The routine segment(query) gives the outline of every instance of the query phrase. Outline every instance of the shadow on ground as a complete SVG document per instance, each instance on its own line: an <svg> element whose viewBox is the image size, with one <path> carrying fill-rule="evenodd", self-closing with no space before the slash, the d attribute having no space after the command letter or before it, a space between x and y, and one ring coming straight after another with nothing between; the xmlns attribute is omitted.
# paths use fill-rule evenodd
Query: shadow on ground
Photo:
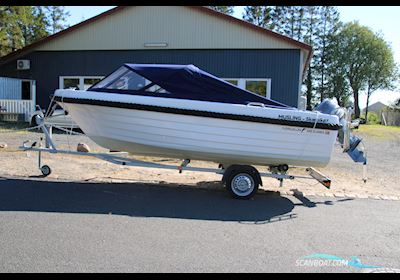
<svg viewBox="0 0 400 280"><path fill-rule="evenodd" d="M148 183L111 183L52 182L43 180L1 179L0 184L0 211L22 211L68 213L106 214L145 217L157 217L191 219L266 223L274 219L279 220L283 217L295 218L295 214L291 213L294 207L302 204L295 204L287 198L280 196L277 192L260 191L252 200L239 200L231 198L226 191L201 189L164 183L162 186Z"/></svg>

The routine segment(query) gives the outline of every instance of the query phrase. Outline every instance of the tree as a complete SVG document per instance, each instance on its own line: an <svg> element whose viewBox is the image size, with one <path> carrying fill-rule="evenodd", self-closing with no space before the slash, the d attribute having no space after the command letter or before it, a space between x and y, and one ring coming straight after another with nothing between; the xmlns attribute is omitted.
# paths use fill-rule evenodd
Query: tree
<svg viewBox="0 0 400 280"><path fill-rule="evenodd" d="M339 13L336 7L329 6L272 6L270 12L269 25L271 29L282 34L290 37L296 40L302 41L312 46L313 50L313 56L306 74L306 77L304 82L306 90L307 102L307 109L311 110L317 96L319 96L321 101L326 97L327 83L327 52L331 47L332 37L338 32L339 26Z"/></svg>
<svg viewBox="0 0 400 280"><path fill-rule="evenodd" d="M32 12L32 7L30 6L12 6L11 8L13 11L13 16L15 16L15 20L13 23L17 25L14 30L18 30L20 36L21 36L20 40L22 40L22 46L24 46L30 43L32 35L31 28L30 28L33 23L34 20Z"/></svg>
<svg viewBox="0 0 400 280"><path fill-rule="evenodd" d="M12 8L17 16L17 23L21 32L24 41L23 46L28 45L36 41L49 35L48 27L49 25L49 21L48 17L44 11L43 7L39 6L17 6Z"/></svg>
<svg viewBox="0 0 400 280"><path fill-rule="evenodd" d="M232 15L234 11L234 6L207 6L210 8L219 12L227 14Z"/></svg>
<svg viewBox="0 0 400 280"><path fill-rule="evenodd" d="M390 46L385 41L380 34L376 34L375 36L368 46L368 57L365 58L370 62L366 65L366 84L367 92L366 115L366 120L368 120L368 113L369 99L372 93L379 89L394 89L394 82L396 82L398 74L397 73L397 69Z"/></svg>
<svg viewBox="0 0 400 280"><path fill-rule="evenodd" d="M359 99L359 95L362 90L367 89L367 94L372 94L376 89L389 87L393 78L394 65L392 52L382 38L372 32L368 27L362 26L357 22L351 22L344 25L343 29L339 33L337 37L337 52L341 56L337 58L343 63L343 67L342 71L347 79L353 95L354 101L354 108L355 118L360 118Z"/></svg>
<svg viewBox="0 0 400 280"><path fill-rule="evenodd" d="M246 6L244 10L244 14L242 15L243 19L249 22L262 27L267 28L271 28L270 17L271 8L267 6Z"/></svg>
<svg viewBox="0 0 400 280"><path fill-rule="evenodd" d="M318 25L316 37L315 39L316 43L315 56L314 56L316 72L315 82L316 82L321 102L323 101L326 96L329 96L328 87L328 81L327 77L328 73L328 54L331 49L335 47L334 44L334 37L337 33L341 25L339 18L339 13L336 7L328 6L322 6L318 11Z"/></svg>
<svg viewBox="0 0 400 280"><path fill-rule="evenodd" d="M351 88L354 100L354 109L355 117L359 118L360 114L359 101L359 92L364 89L366 84L367 76L368 53L370 48L368 47L374 39L374 33L367 27L359 25L358 22L351 22L344 25L343 29L339 33L337 37L340 41L338 45L338 51L341 55L341 59L343 62L345 74Z"/></svg>
<svg viewBox="0 0 400 280"><path fill-rule="evenodd" d="M66 11L64 6L45 6L47 11L48 16L49 30L52 34L56 33L68 27L69 26L65 24L66 19L70 16L70 12Z"/></svg>
<svg viewBox="0 0 400 280"><path fill-rule="evenodd" d="M304 34L306 22L305 21L305 7L303 6L286 6L285 10L286 14L286 19L283 26L283 34L297 40L302 40Z"/></svg>
<svg viewBox="0 0 400 280"><path fill-rule="evenodd" d="M4 45L2 45L2 49L1 51L3 55L16 50L23 47L25 42L24 41L22 26L23 23L25 23L25 18L23 14L23 6L1 6L1 15L2 21L1 29L2 29Z"/></svg>
<svg viewBox="0 0 400 280"><path fill-rule="evenodd" d="M50 33L48 29L48 27L50 24L48 17L46 14L45 9L43 6L34 6L33 9L34 21L32 27L31 25L32 31L32 42L34 42L42 38L47 37Z"/></svg>
<svg viewBox="0 0 400 280"><path fill-rule="evenodd" d="M350 88L346 75L346 71L345 62L343 55L341 52L344 47L340 46L341 42L339 35L335 35L331 37L331 48L327 48L325 56L326 60L324 61L326 69L326 81L325 90L329 98L335 97L337 100L340 107L346 107L350 105L349 103L351 95Z"/></svg>
<svg viewBox="0 0 400 280"><path fill-rule="evenodd" d="M315 10L315 7L299 6L247 6L243 15L243 19L262 27L270 29L283 35L291 37L296 40L305 41L311 45L315 39L315 35L313 32L316 17L311 16L312 20L311 25L309 22L309 12ZM305 83L307 90L306 89L307 101L307 108L311 110L311 101L314 92L313 81L314 64L312 60L308 70Z"/></svg>
<svg viewBox="0 0 400 280"><path fill-rule="evenodd" d="M8 32L6 27L8 26L7 23L8 21L7 6L0 6L0 56L2 56L9 52L10 50L8 36Z"/></svg>
<svg viewBox="0 0 400 280"><path fill-rule="evenodd" d="M288 15L288 12L289 6L272 6L270 9L270 29L276 32L283 34L285 34L284 29Z"/></svg>
<svg viewBox="0 0 400 280"><path fill-rule="evenodd" d="M66 27L65 23L66 19L69 15L69 13L65 11L63 6L0 6L0 57L21 48L49 35L50 34L61 30Z"/></svg>
<svg viewBox="0 0 400 280"><path fill-rule="evenodd" d="M313 47L313 51L314 53L307 71L307 75L305 81L306 88L307 106L307 110L312 110L312 106L315 95L315 87L313 82L315 78L316 70L315 58L318 51L318 49L315 44L317 43L316 37L318 33L317 22L318 24L318 16L317 18L319 8L315 6L310 6L305 8L306 12L304 26L305 24L303 38L306 43Z"/></svg>

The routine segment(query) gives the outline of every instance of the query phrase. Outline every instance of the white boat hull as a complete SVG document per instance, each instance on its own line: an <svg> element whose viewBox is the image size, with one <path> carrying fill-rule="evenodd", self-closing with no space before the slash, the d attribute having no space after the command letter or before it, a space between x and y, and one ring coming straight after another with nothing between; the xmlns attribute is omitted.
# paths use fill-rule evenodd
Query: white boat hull
<svg viewBox="0 0 400 280"><path fill-rule="evenodd" d="M88 137L101 146L111 150L124 151L138 155L212 161L226 165L233 164L270 165L288 164L294 166L310 166L321 167L327 165L330 159L338 131L336 130L306 128L274 124L178 114L92 105L84 104L59 102L69 113L75 121Z"/></svg>

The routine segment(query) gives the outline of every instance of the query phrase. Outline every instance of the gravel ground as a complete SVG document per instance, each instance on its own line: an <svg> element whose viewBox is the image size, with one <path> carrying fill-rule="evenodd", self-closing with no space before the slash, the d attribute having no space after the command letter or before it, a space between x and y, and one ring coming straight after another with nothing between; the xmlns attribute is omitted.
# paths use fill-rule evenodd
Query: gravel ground
<svg viewBox="0 0 400 280"><path fill-rule="evenodd" d="M297 190L309 195L340 195L378 196L395 199L400 197L400 187L397 183L398 174L400 174L400 168L396 158L400 153L400 137L398 133L383 139L363 134L358 134L363 137L368 157L368 183L363 183L363 165L354 163L347 155L341 152L340 147L335 146L331 161L328 166L319 170L332 179L332 185L331 190L327 190L315 180L299 179L293 181L285 180L283 188L279 188L279 183L276 179L268 178L263 179L264 185L261 189L276 191L284 191ZM85 181L96 182L145 182L163 184L170 186L177 186L181 185L210 188L221 188L219 183L221 176L217 174L205 173L198 173L186 171L181 174L174 170L165 170L122 166L116 165L91 157L51 154L45 153L43 157L43 163L49 165L52 169L52 174L48 177L39 180L57 180L81 182ZM0 177L19 177L35 179L40 178L41 174L37 167L37 153L18 151L18 147L26 140L37 141L42 134L35 132L0 130L0 143L7 143L8 147L0 150ZM55 133L54 137L59 149L70 149L75 150L79 142L88 144L92 152L106 152L107 150L97 145L85 136L70 136ZM191 166L218 167L213 163L192 161ZM177 159L143 158L166 163L178 163ZM303 169L291 169L289 173L297 175L306 174ZM266 171L265 167L260 167L259 171ZM144 157L135 157L141 159Z"/></svg>

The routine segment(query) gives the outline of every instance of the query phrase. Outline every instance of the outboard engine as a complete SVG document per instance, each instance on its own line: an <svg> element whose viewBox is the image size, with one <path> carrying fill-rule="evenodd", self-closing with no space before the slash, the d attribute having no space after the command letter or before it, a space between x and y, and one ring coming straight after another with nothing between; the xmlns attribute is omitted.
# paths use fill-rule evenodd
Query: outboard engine
<svg viewBox="0 0 400 280"><path fill-rule="evenodd" d="M356 136L351 133L350 125L351 121L351 110L349 110L339 106L337 101L335 98L323 100L314 110L323 113L332 115L336 115L339 117L339 121L342 126L338 133L338 141L343 149L343 152L345 152L356 162L360 162L366 164L367 160L364 151L357 149L358 145L361 143L362 139Z"/></svg>

